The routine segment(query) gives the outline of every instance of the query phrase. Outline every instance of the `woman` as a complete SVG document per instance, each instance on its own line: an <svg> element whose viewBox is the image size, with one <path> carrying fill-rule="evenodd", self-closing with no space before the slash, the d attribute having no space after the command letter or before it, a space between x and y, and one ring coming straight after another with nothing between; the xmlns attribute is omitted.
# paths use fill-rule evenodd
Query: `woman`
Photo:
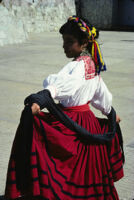
<svg viewBox="0 0 134 200"><path fill-rule="evenodd" d="M69 58L73 58L73 61L69 62L58 74L53 74L47 77L43 83L45 89L35 94L28 96L24 102L26 106L22 114L21 120L14 142L8 170L6 189L5 196L9 199L48 199L52 200L55 199L68 200L77 199L106 200L119 199L114 183L123 177L123 159L122 140L119 126L115 127L115 113L112 107L112 96L101 77L100 72L106 70L101 54L99 46L96 40L99 35L98 31L85 20L73 16L60 28L60 32L63 36L63 46L65 54ZM103 114L107 116L109 120L96 118L90 109L89 104L90 102L95 108L100 110ZM46 106L51 113L40 112ZM60 103L57 107L54 103L53 99L57 99ZM116 121L119 122L120 118L116 115ZM114 127L112 133L111 129L112 125Z"/></svg>

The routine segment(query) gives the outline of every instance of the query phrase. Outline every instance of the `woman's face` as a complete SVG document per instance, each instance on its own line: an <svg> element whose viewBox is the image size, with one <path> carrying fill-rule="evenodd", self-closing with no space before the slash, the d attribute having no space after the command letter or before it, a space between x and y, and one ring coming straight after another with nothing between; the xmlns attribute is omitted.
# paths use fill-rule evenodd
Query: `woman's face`
<svg viewBox="0 0 134 200"><path fill-rule="evenodd" d="M64 52L68 58L75 58L79 56L82 51L83 45L80 45L77 39L72 35L67 34L63 34L63 44Z"/></svg>

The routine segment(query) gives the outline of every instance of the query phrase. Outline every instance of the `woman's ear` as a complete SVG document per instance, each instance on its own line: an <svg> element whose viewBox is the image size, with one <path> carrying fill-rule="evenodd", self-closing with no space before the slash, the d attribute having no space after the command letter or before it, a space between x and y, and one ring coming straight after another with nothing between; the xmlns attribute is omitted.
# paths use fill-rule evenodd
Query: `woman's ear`
<svg viewBox="0 0 134 200"><path fill-rule="evenodd" d="M89 43L85 43L81 45L81 49L83 50L86 49L86 48L88 44Z"/></svg>
<svg viewBox="0 0 134 200"><path fill-rule="evenodd" d="M86 48L88 45L88 40L86 38L84 41L83 39L83 43L82 46L81 44L82 48Z"/></svg>

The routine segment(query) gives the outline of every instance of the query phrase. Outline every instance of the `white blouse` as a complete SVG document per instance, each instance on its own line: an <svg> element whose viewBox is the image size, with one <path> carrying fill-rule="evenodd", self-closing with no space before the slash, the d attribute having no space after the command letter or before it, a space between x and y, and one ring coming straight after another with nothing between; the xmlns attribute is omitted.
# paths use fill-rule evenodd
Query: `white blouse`
<svg viewBox="0 0 134 200"><path fill-rule="evenodd" d="M100 110L102 113L106 115L110 113L111 109L112 101L112 96L105 84L100 75L95 75L95 67L94 63L90 57L88 56L84 56L79 59L74 61L69 62L67 65L66 64L63 68L59 73L50 75L44 80L43 84L44 88L49 90L53 98L60 101L60 102L64 107L68 107L77 106L85 104L89 102L91 103L93 107Z"/></svg>

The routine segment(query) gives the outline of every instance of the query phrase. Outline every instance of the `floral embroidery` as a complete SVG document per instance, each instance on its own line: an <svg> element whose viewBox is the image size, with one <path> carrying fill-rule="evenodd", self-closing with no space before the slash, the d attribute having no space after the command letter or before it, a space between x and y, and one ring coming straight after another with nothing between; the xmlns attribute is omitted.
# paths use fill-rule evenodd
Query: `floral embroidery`
<svg viewBox="0 0 134 200"><path fill-rule="evenodd" d="M95 65L93 61L90 57L91 56L81 56L77 58L77 61L79 61L83 60L85 65L85 80L91 79L95 77L96 73L95 69Z"/></svg>

